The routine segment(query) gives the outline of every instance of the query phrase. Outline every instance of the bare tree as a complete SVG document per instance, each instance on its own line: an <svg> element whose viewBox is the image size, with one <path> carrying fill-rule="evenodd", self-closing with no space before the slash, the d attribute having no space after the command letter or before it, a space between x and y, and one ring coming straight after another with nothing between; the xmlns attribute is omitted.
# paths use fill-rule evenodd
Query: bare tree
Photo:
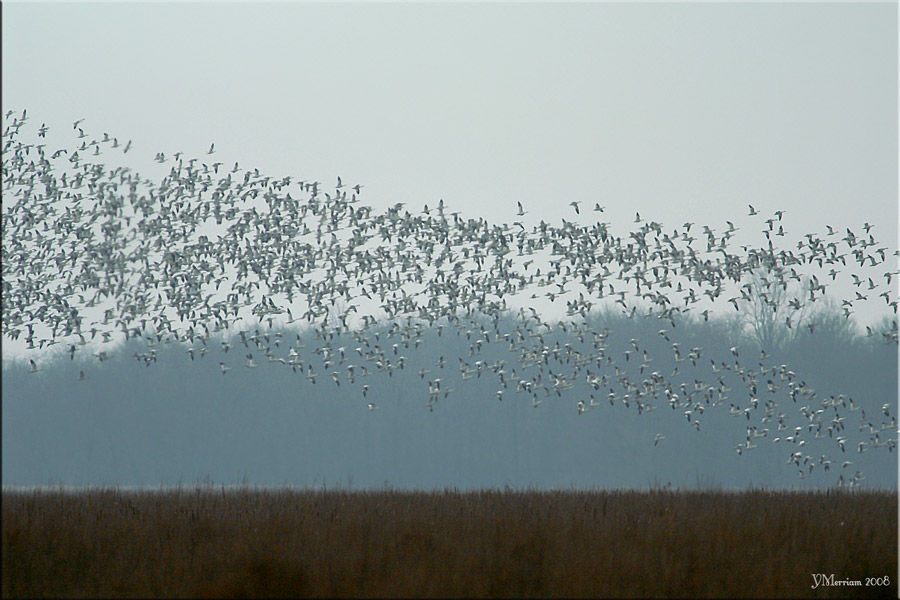
<svg viewBox="0 0 900 600"><path fill-rule="evenodd" d="M880 321L866 328L867 333L866 337L871 339L880 343L898 343L898 323L897 318L889 315L884 315Z"/></svg>
<svg viewBox="0 0 900 600"><path fill-rule="evenodd" d="M802 333L827 336L842 347L847 347L855 342L858 337L855 323L852 318L842 313L831 297L826 297L819 301L819 305L806 321Z"/></svg>
<svg viewBox="0 0 900 600"><path fill-rule="evenodd" d="M741 296L734 299L746 332L763 348L773 350L781 349L789 342L797 337L802 327L809 327L813 332L815 324L809 319L812 309L811 283L809 279L798 275L786 274L783 268L771 269L757 268L751 271L750 280L741 287Z"/></svg>

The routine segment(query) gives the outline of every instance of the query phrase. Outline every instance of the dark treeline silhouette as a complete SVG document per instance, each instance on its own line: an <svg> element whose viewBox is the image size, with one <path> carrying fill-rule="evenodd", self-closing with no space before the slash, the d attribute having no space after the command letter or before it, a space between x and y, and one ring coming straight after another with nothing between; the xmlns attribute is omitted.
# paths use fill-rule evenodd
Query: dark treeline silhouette
<svg viewBox="0 0 900 600"><path fill-rule="evenodd" d="M678 487L827 487L839 484L896 488L896 418L897 344L855 334L827 310L817 316L818 329L793 336L782 348L765 353L736 319L631 317L609 309L593 312L583 322L546 325L515 317L445 320L419 330L370 324L364 337L349 332L318 340L315 329L248 332L193 345L160 342L149 354L146 344L132 340L101 362L61 352L32 374L26 364L3 363L3 483L7 485L156 485L205 481L273 485L426 488L499 486L637 488L670 485ZM377 345L390 365L373 364L366 354ZM299 363L288 364L299 337ZM248 353L259 366L248 368Z"/></svg>

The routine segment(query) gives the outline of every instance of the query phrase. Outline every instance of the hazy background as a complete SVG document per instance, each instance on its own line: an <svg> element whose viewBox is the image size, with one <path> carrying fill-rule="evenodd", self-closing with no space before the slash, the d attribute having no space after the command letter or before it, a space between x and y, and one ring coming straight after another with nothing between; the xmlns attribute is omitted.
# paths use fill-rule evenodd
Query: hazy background
<svg viewBox="0 0 900 600"><path fill-rule="evenodd" d="M747 488L831 487L861 471L861 487L897 487L897 452L871 446L870 423L883 442L896 435L897 346L874 338L848 339L825 332L801 337L763 363L767 366L787 364L817 395L791 402L786 383L775 374L762 376L759 407L750 419L729 413L730 406L749 407L747 388L733 370L720 375L731 390L720 404L692 410L698 429L686 418L684 405L674 411L662 396L647 413L622 405L622 392L609 368L587 370L609 374L610 384L594 390L581 374L561 396L538 389L539 406L532 408L532 395L516 391L515 380L504 389L491 369L464 381L457 366L459 356L471 365L470 340L450 327L439 336L427 329L418 347L399 345L408 360L404 369L347 380L346 365L336 367L342 382L335 386L318 355L303 351L319 376L315 382L279 363L268 363L252 342L245 348L235 336L228 354L212 341L207 355L190 361L182 344L160 345L158 361L148 367L130 357L136 343L102 364L89 357L63 358L32 375L24 365L3 370L2 483L22 485L170 485L203 481L273 485L424 488L457 487L570 487L646 488L655 486ZM721 327L680 324L679 339L685 347L703 346L704 356L697 366L675 364L669 343L656 334L660 320L612 315L587 320L595 330L611 329L607 352L634 382L648 377L651 369L668 377L677 365L683 374L672 381L717 383L708 360L731 361L729 346L737 340ZM837 406L845 426L828 435L833 409L824 410L820 438L800 411L822 409L822 401L841 394L855 400L856 411ZM539 369L523 367L504 342L487 344L477 358L489 364L505 359L507 372L529 380ZM640 376L637 359L621 359L633 338L653 356L652 368ZM583 352L592 349L590 335L583 344L575 336L557 332L544 338L549 347L557 340ZM452 392L428 409L429 382L438 376ZM759 347L741 339L742 362L757 369ZM356 356L352 335L333 339L333 347L347 346L350 363L370 364ZM774 399L778 405L769 421L761 422L762 404ZM813 467L788 463L793 451L809 457ZM769 431L744 448L750 426ZM550 358L549 372L568 373L572 367ZM254 370L243 366L248 351L261 360ZM599 405L579 414L577 403L599 401ZM766 392L765 379L777 381L778 393ZM606 400L611 388L620 396L613 407ZM222 375L218 362L226 361L233 369ZM383 336L384 348L401 338ZM835 441L838 436L847 440L843 453ZM509 318L500 327L509 331L516 324ZM440 355L448 361L443 369L436 367ZM416 374L422 367L431 371L422 379ZM784 414L783 429L774 415ZM310 348L313 334L303 333Z"/></svg>
<svg viewBox="0 0 900 600"><path fill-rule="evenodd" d="M592 4L108 3L12 3L2 5L2 111L27 109L31 120L49 125L48 148L71 143L75 119L94 137L105 132L134 142L127 163L149 177L168 171L151 160L157 152L204 157L211 142L226 169L235 161L276 176L365 185L362 200L380 210L403 201L412 213L443 199L448 210L497 222L607 221L624 236L632 226L635 211L670 228L689 221L724 230L726 219L742 226L749 202L766 215L783 208L785 227L793 236L872 223L877 240L897 249L898 78L896 4ZM141 374L94 372L77 392L70 373L28 378L3 377L3 484L94 483L152 484L210 476L219 481L323 483L344 479L371 486L391 478L396 485L526 485L692 483L699 478L730 485L793 483L773 463L734 463L741 432L666 454L650 454L655 427L643 416L603 446L572 443L583 438L600 445L599 431L572 433L585 422L568 402L559 417L540 422L527 404L506 415L489 390L467 397L471 410L452 418L427 412L416 395L405 412L369 411L358 401L348 422L337 408L281 415L289 399L321 389L298 391L285 379L266 380L272 398L243 398L258 388L245 370L233 370L227 387L210 355L205 375L183 356L169 368L130 366ZM872 406L896 402L896 345L885 372L862 375ZM597 454L638 453L630 467L604 479ZM879 297L855 309L861 324L873 323L886 314ZM642 427L639 446L626 445L632 427ZM16 349L4 338L4 367ZM748 242L761 243L759 231L742 231ZM720 451L723 463L695 462ZM581 216L568 204L581 200ZM529 213L516 216L517 200Z"/></svg>

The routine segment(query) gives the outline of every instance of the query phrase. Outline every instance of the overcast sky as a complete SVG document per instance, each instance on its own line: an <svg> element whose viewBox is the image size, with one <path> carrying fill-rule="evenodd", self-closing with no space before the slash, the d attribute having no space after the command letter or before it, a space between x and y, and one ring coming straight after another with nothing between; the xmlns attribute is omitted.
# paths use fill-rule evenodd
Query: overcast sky
<svg viewBox="0 0 900 600"><path fill-rule="evenodd" d="M217 160L277 176L365 185L363 200L381 209L403 201L412 213L441 200L465 216L513 222L518 200L526 207L525 226L563 218L587 223L599 216L590 210L596 202L608 208L601 218L627 233L637 212L670 228L689 221L724 229L726 219L745 224L749 202L765 215L784 208L786 231L825 233L825 224L859 230L864 222L873 223L876 239L896 249L898 176L897 3L812 4L408 3L393 4L311 3L12 3L3 5L3 111L27 109L34 122L71 134L74 119L93 137L107 133L133 142L131 167L151 173L157 151L203 157L213 141ZM580 217L568 204L582 201Z"/></svg>

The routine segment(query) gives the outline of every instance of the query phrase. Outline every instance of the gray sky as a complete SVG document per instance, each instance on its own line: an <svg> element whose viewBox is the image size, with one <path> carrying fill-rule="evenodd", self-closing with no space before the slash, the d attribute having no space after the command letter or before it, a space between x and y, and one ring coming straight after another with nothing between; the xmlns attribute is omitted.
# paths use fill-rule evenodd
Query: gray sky
<svg viewBox="0 0 900 600"><path fill-rule="evenodd" d="M403 201L412 213L443 198L450 210L512 223L518 199L526 207L525 226L564 218L590 224L595 202L608 208L601 218L623 235L632 228L635 210L670 229L690 220L723 231L726 219L747 227L751 244L766 242L746 213L749 202L765 215L784 208L786 229L794 235L873 223L876 239L896 249L898 171L897 4L685 4L227 3L12 3L3 4L3 110L27 108L32 119L70 136L74 119L93 137L105 132L134 142L129 164L146 175L154 171L156 151L202 157L214 141L217 161L260 169L271 175L365 184L362 200L381 209ZM580 217L568 204L575 199L583 203Z"/></svg>

